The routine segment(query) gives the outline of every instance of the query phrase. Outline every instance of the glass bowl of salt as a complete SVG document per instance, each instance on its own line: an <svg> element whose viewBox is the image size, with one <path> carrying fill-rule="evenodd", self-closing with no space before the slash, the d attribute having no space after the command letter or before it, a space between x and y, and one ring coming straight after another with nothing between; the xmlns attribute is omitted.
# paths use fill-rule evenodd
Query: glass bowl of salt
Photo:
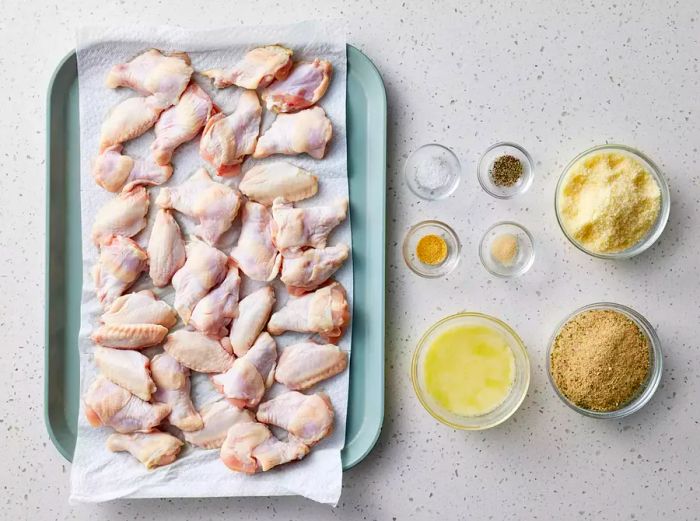
<svg viewBox="0 0 700 521"><path fill-rule="evenodd" d="M455 191L459 184L461 175L461 167L458 158L450 149L438 144L426 144L414 151L406 161L404 173L409 188L417 196L426 200L439 200L447 198Z"/></svg>

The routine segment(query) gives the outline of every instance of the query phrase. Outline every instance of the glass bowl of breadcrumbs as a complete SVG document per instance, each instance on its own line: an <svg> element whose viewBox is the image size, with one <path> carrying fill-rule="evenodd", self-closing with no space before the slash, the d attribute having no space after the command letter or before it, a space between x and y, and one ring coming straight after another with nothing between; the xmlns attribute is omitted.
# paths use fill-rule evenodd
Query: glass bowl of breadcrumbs
<svg viewBox="0 0 700 521"><path fill-rule="evenodd" d="M662 373L663 357L659 339L653 327L644 316L629 307L609 302L600 302L577 309L559 324L551 338L547 353L547 371L550 382L556 393L567 406L586 416L603 419L618 419L636 412L649 402L658 387Z"/></svg>

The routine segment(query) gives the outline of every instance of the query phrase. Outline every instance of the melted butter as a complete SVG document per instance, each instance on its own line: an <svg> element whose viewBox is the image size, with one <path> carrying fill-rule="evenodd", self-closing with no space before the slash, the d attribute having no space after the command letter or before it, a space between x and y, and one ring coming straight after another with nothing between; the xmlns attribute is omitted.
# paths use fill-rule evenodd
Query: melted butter
<svg viewBox="0 0 700 521"><path fill-rule="evenodd" d="M490 327L481 325L455 327L443 333L428 347L423 364L423 377L427 393L443 408L461 416L474 416L486 414L500 405L508 395L513 384L515 372L515 362L514 357L505 337L498 331Z"/></svg>

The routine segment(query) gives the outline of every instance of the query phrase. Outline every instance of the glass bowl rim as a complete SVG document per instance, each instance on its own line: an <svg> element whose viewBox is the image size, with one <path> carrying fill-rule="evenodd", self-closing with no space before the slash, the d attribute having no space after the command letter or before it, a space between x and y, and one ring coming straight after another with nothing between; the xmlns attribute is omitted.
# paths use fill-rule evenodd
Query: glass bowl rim
<svg viewBox="0 0 700 521"><path fill-rule="evenodd" d="M658 388L663 370L663 354L660 341L654 328L645 317L635 310L627 306L611 302L596 302L576 309L559 322L550 338L549 344L546 353L546 370L549 383L563 403L575 411L585 416L598 419L619 419L630 415L638 411L650 401ZM618 311L632 320L647 337L650 345L650 352L652 356L648 377L643 389L635 397L620 408L613 411L596 411L577 406L566 397L558 388L551 373L551 354L557 337L564 325L576 316L584 312L597 309Z"/></svg>
<svg viewBox="0 0 700 521"><path fill-rule="evenodd" d="M411 379L414 392L424 409L435 419L444 425L463 431L477 431L489 429L501 424L510 418L521 406L529 389L531 378L531 362L526 348L523 341L514 329L506 323L498 318L484 313L473 311L462 311L445 316L434 323L424 332L414 348L411 363ZM444 417L432 408L424 397L418 381L418 359L421 352L425 349L428 336L438 328L448 322L461 318L473 318L476 317L494 323L504 329L513 339L517 349L524 358L525 363L524 380L521 393L511 409L506 411L502 416L489 423L471 426L456 423ZM513 349L513 346L509 344L509 348ZM511 391L515 390L514 386Z"/></svg>
<svg viewBox="0 0 700 521"><path fill-rule="evenodd" d="M481 155L477 168L477 179L481 187L486 193L495 198L503 200L511 199L528 191L533 182L535 172L534 163L528 151L522 146L514 142L504 141L500 141L489 146ZM492 191L485 183L482 179L481 173L484 168L484 162L487 155L492 151L497 148L506 146L514 148L521 152L528 162L529 168L529 175L527 181L521 185L518 189L508 194L499 194Z"/></svg>
<svg viewBox="0 0 700 521"><path fill-rule="evenodd" d="M430 142L422 145L412 151L404 162L403 171L403 176L410 191L417 197L422 200L429 201L438 201L446 199L452 195L457 189L461 183L462 173L462 166L460 161L455 152L445 145L435 142ZM444 151L456 161L457 169L452 185L447 192L436 197L427 197L423 194L418 193L413 187L411 182L408 179L408 166L413 156L421 150L430 147L438 147Z"/></svg>
<svg viewBox="0 0 700 521"><path fill-rule="evenodd" d="M534 239L532 235L526 227L521 224L514 221L499 221L490 226L483 234L479 242L478 250L479 258L483 267L492 275L504 279L511 279L519 277L527 273L531 268L534 263L536 255L536 247ZM488 234L497 227L504 225L508 225L513 226L521 230L528 238L530 242L532 250L531 258L525 268L516 273L508 275L495 272L490 269L485 261L484 256L482 252L484 243Z"/></svg>
<svg viewBox="0 0 700 521"><path fill-rule="evenodd" d="M450 226L443 222L435 219L428 219L416 223L409 227L404 236L401 247L402 255L405 265L414 273L422 277L430 279L435 279L443 277L451 273L459 265L462 245L456 232ZM432 225L444 229L452 238L456 245L454 253L455 259L448 271L442 274L438 273L432 274L423 273L417 270L407 258L406 247L407 241L419 228Z"/></svg>
<svg viewBox="0 0 700 521"><path fill-rule="evenodd" d="M576 155L563 169L557 182L554 195L555 213L557 222L562 232L569 242L579 250L591 256L602 259L616 260L632 258L642 253L651 247L659 238L665 229L670 213L670 190L666 179L657 165L645 154L631 146L614 143L596 145L585 150ZM661 196L659 215L653 227L643 240L623 251L612 253L600 253L589 250L575 240L566 230L560 217L559 200L559 193L567 173L580 159L593 152L606 149L623 151L640 159L651 167L651 174L659 186Z"/></svg>

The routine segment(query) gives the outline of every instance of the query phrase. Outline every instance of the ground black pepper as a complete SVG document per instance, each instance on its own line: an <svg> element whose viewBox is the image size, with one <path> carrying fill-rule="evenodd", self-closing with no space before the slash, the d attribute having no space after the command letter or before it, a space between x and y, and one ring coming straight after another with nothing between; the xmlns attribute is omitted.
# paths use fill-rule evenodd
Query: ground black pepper
<svg viewBox="0 0 700 521"><path fill-rule="evenodd" d="M504 155L497 158L493 163L490 172L493 182L498 186L512 186L518 182L523 173L523 165L519 159L511 155Z"/></svg>

